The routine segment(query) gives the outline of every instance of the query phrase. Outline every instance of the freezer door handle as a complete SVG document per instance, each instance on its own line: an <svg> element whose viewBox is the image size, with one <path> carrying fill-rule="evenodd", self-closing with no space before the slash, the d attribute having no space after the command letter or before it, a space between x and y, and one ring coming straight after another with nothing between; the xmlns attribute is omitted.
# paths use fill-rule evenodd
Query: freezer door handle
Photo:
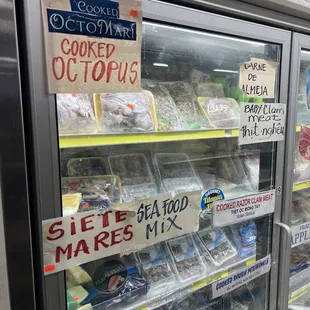
<svg viewBox="0 0 310 310"><path fill-rule="evenodd" d="M279 295L277 309L286 310L288 309L289 289L289 277L290 273L291 253L291 247L292 233L291 229L287 224L280 222L276 223L276 225L283 229L284 233L281 238L283 246L280 247L280 254L279 261L280 259L279 270L279 276L278 297Z"/></svg>
<svg viewBox="0 0 310 310"><path fill-rule="evenodd" d="M292 235L291 229L290 226L287 225L287 224L280 222L276 223L276 225L277 225L284 229L289 237L293 236ZM289 244L291 244L291 238L289 238Z"/></svg>

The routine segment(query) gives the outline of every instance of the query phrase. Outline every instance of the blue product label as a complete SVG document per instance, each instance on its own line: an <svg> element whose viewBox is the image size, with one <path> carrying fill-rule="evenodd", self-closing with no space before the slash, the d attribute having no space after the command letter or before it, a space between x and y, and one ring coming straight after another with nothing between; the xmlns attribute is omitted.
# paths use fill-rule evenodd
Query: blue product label
<svg viewBox="0 0 310 310"><path fill-rule="evenodd" d="M76 11L89 14L95 15L99 15L103 17L110 18L119 18L119 4L117 1L105 0L70 0L71 4L71 7L72 11Z"/></svg>
<svg viewBox="0 0 310 310"><path fill-rule="evenodd" d="M169 241L169 246L176 262L178 262L197 256L197 252L193 242L192 242L185 238L181 239Z"/></svg>
<svg viewBox="0 0 310 310"><path fill-rule="evenodd" d="M138 252L138 255L140 263L142 263L144 269L146 269L162 265L166 265L166 263L164 253L160 245L153 245L155 246L148 247Z"/></svg>
<svg viewBox="0 0 310 310"><path fill-rule="evenodd" d="M256 238L257 234L256 225L253 221L249 225L243 226L240 229L240 233L242 240L242 244L245 246L249 246L255 244L256 244Z"/></svg>
<svg viewBox="0 0 310 310"><path fill-rule="evenodd" d="M201 202L201 208L202 210L206 210L207 214L212 214L212 212L213 202L220 201L225 199L223 191L217 188L213 188L208 190L202 195Z"/></svg>
<svg viewBox="0 0 310 310"><path fill-rule="evenodd" d="M48 7L47 12L48 24L49 32L77 35L84 35L86 36L115 39L135 41L137 36L136 31L136 23L125 20L115 19L105 19L101 16L97 16L78 12L74 12L50 9Z"/></svg>
<svg viewBox="0 0 310 310"><path fill-rule="evenodd" d="M79 208L79 212L83 212L95 210L100 210L98 211L103 212L110 208L109 201L110 200L104 199L102 200L85 200L81 201Z"/></svg>
<svg viewBox="0 0 310 310"><path fill-rule="evenodd" d="M106 262L99 266L95 272L92 280L94 285L95 289L105 294L111 293L119 289L124 285L128 275L128 271L126 265L120 261L116 260L111 260Z"/></svg>
<svg viewBox="0 0 310 310"><path fill-rule="evenodd" d="M199 235L201 239L206 246L209 251L211 251L216 248L223 244L225 241L226 243L226 238L222 230L215 230L211 231L203 231L199 232Z"/></svg>

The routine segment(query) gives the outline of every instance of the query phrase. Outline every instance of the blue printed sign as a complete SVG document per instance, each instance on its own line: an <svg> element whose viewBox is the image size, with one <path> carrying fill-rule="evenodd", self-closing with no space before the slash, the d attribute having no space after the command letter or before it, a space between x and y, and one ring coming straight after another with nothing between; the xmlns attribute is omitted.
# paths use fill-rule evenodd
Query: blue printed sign
<svg viewBox="0 0 310 310"><path fill-rule="evenodd" d="M58 10L47 8L48 28L49 32L77 35L81 35L104 38L109 38L114 39L136 41L137 34L136 33L136 23L130 21L118 19L102 19L102 17L83 13Z"/></svg>
<svg viewBox="0 0 310 310"><path fill-rule="evenodd" d="M119 18L119 4L117 1L105 0L70 0L71 4L71 7L72 11L76 11L95 15L99 15L106 18Z"/></svg>
<svg viewBox="0 0 310 310"><path fill-rule="evenodd" d="M223 191L217 188L213 188L208 190L202 195L201 202L201 208L203 211L206 210L207 214L212 214L213 201L214 202L219 201L225 199Z"/></svg>

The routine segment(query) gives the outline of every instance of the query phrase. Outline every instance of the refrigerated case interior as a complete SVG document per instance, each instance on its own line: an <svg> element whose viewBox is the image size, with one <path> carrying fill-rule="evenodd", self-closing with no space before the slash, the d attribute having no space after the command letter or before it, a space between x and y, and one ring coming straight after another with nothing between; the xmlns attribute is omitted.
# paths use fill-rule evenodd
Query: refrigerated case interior
<svg viewBox="0 0 310 310"><path fill-rule="evenodd" d="M239 102L261 102L260 98L248 98L239 88L239 66L253 57L280 62L281 48L277 45L176 26L144 21L143 26L142 59L142 93L120 94L106 94L102 88L102 94L57 94L57 100L60 141L75 136L76 145L60 149L61 171L64 215L98 209L102 212L108 208L111 202L131 202L169 193L177 193L198 190L203 191L216 187L223 191L226 199L235 198L265 190L274 189L275 159L275 144L269 143L239 146L237 137L226 136L239 128ZM213 300L209 284L237 269L248 265L271 252L272 216L266 216L262 218L223 228L212 228L211 215L202 213L199 232L159 243L127 256L116 255L69 269L66 273L68 309L74 309L91 304L94 309L137 309L148 304L156 304L151 309L188 309L187 305L191 305L192 309L267 309L269 275L262 276L232 294ZM102 281L95 281L114 268L121 271ZM203 279L210 279L200 287L194 284ZM105 144L105 138L112 135L113 143ZM275 93L278 97L278 74L277 70ZM277 98L267 98L265 102L277 102ZM90 141L94 138L101 142L96 145ZM126 138L134 135L135 142ZM89 147L84 138L94 146Z"/></svg>

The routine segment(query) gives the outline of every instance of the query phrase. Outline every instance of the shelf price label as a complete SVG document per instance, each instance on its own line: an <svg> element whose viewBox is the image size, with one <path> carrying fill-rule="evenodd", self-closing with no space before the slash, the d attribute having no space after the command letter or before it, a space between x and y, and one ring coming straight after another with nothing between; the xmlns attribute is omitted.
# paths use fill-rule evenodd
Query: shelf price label
<svg viewBox="0 0 310 310"><path fill-rule="evenodd" d="M240 198L236 199L229 200L225 200L213 203L213 227L220 227L230 225L252 219L273 213L275 208L275 190L270 191L266 191L255 195L244 196Z"/></svg>
<svg viewBox="0 0 310 310"><path fill-rule="evenodd" d="M310 241L310 222L306 222L308 223L303 223L299 225L293 226L291 229L292 237L292 241L291 243L293 248L300 245Z"/></svg>
<svg viewBox="0 0 310 310"><path fill-rule="evenodd" d="M141 0L83 0L42 0L42 15L44 30L46 61L49 93L90 93L113 92L130 92L141 91L141 63L142 11Z"/></svg>
<svg viewBox="0 0 310 310"><path fill-rule="evenodd" d="M233 273L227 277L216 282L212 284L212 297L217 298L234 290L244 285L258 277L270 271L271 263L271 259L270 255L269 255L261 259L251 266L244 268L238 270Z"/></svg>

